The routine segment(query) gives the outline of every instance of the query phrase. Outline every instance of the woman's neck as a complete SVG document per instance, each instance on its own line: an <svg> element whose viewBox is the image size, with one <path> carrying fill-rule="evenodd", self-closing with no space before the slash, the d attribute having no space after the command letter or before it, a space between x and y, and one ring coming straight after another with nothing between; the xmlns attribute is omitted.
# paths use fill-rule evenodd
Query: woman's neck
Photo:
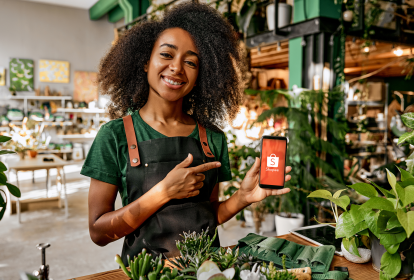
<svg viewBox="0 0 414 280"><path fill-rule="evenodd" d="M165 125L173 125L179 123L190 125L195 124L195 121L189 116L182 111L183 98L176 101L169 101L164 99L157 94L150 91L146 104L140 109L140 114L144 121L149 122L154 122L161 123Z"/></svg>

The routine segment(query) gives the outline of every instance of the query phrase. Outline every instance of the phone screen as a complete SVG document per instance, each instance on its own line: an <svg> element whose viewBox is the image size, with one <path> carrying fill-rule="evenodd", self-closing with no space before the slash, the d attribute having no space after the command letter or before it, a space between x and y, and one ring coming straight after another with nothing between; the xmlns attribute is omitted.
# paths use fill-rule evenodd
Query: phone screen
<svg viewBox="0 0 414 280"><path fill-rule="evenodd" d="M286 138L276 139L267 138L263 138L262 140L261 161L260 180L259 184L262 185L276 186L283 187L285 180L285 167L286 153L287 143Z"/></svg>

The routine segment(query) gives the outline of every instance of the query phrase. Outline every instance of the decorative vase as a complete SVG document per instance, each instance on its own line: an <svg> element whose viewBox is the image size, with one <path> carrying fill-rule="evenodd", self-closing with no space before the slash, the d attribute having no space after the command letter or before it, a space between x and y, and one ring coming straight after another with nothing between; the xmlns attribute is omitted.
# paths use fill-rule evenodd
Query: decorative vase
<svg viewBox="0 0 414 280"><path fill-rule="evenodd" d="M291 21L292 13L292 6L285 3L279 3L278 6L278 27L280 28L289 25ZM266 8L266 13L268 28L270 30L274 30L275 24L275 10L274 12L275 7L274 4L269 4Z"/></svg>
<svg viewBox="0 0 414 280"><path fill-rule="evenodd" d="M36 158L36 157L38 153L39 152L32 150L30 150L28 151L30 158Z"/></svg>
<svg viewBox="0 0 414 280"><path fill-rule="evenodd" d="M25 151L18 152L19 155L21 160L24 160L25 156Z"/></svg>
<svg viewBox="0 0 414 280"><path fill-rule="evenodd" d="M360 257L356 256L347 251L344 246L342 242L341 245L341 249L344 256L348 261L355 263L364 263L368 262L371 258L371 251L370 249L362 248L358 248L359 255L362 257Z"/></svg>
<svg viewBox="0 0 414 280"><path fill-rule="evenodd" d="M286 213L282 212L283 213L276 214L275 217L275 223L277 236L288 234L291 230L301 227L304 225L304 215L300 213L293 213L292 212L291 217L286 217L288 216Z"/></svg>
<svg viewBox="0 0 414 280"><path fill-rule="evenodd" d="M414 250L410 247L414 242L414 233L410 238L401 243L397 252L402 253L406 260L402 261L400 273L398 274L396 278L410 278L414 273L414 269L413 265L414 261ZM374 269L378 272L380 271L382 254L383 255L386 251L383 245L380 244L380 240L374 235L370 233L371 246L372 256L372 265Z"/></svg>
<svg viewBox="0 0 414 280"><path fill-rule="evenodd" d="M261 231L264 232L271 232L275 230L275 215L270 213L266 213L268 214L263 214L263 219L261 223Z"/></svg>
<svg viewBox="0 0 414 280"><path fill-rule="evenodd" d="M347 10L343 12L343 20L347 22L351 22L353 19L353 11L349 10Z"/></svg>

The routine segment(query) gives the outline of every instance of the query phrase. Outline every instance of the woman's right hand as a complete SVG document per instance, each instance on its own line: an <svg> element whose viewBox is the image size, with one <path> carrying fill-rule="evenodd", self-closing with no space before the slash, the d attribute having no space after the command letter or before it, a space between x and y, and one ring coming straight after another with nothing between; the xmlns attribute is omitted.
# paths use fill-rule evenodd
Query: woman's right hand
<svg viewBox="0 0 414 280"><path fill-rule="evenodd" d="M203 186L203 182L205 178L205 175L201 173L207 171L211 169L220 167L221 163L217 161L203 164L195 167L187 167L193 162L193 156L188 153L188 157L167 174L167 176L160 182L163 188L163 192L168 198L168 200L175 199L181 199L195 196L199 194L200 190Z"/></svg>

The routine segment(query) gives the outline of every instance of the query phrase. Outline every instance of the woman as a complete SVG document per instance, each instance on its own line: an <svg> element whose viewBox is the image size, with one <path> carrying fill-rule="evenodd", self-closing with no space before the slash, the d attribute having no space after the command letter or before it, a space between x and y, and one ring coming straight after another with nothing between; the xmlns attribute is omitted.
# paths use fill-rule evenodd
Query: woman
<svg viewBox="0 0 414 280"><path fill-rule="evenodd" d="M163 252L167 257L179 255L174 242L183 231L197 231L208 228L212 235L217 225L226 222L243 208L268 196L286 194L290 189L266 190L258 187L258 172L261 164L257 159L236 193L228 200L222 203L218 202L218 182L231 180L227 146L224 134L217 128L235 117L242 94L237 68L240 60L237 37L230 24L214 9L202 4L187 3L178 6L166 14L162 21L146 23L133 28L115 44L101 62L98 79L101 91L111 96L110 115L114 120L102 126L89 152L81 173L92 178L89 195L89 226L91 238L100 247L125 236L122 255L125 264L127 255L136 256L144 247L155 253ZM121 196L124 207L115 211L113 207L118 190Z"/></svg>

